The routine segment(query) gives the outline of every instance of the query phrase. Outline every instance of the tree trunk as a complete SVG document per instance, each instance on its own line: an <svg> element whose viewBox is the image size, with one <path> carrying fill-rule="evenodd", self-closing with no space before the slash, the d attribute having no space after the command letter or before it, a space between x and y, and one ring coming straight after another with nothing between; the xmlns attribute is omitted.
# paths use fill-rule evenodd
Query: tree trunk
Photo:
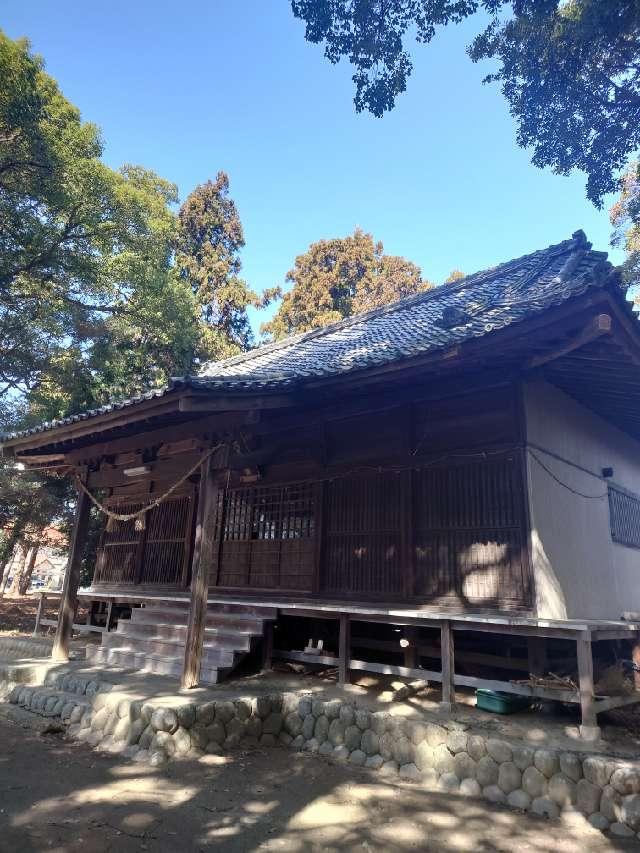
<svg viewBox="0 0 640 853"><path fill-rule="evenodd" d="M20 581L25 569L29 547L27 542L22 541L19 546L22 552L20 558L17 568L14 567L14 571L12 581L7 593L9 597L17 597L19 594Z"/></svg>
<svg viewBox="0 0 640 853"><path fill-rule="evenodd" d="M0 592L0 599L4 596L7 586L11 566L17 553L17 545L14 543L13 549L7 558L3 568L2 576L2 580Z"/></svg>
<svg viewBox="0 0 640 853"><path fill-rule="evenodd" d="M22 574L19 581L19 594L25 596L30 586L34 567L39 549L39 544L34 544L31 549L28 562L25 569Z"/></svg>

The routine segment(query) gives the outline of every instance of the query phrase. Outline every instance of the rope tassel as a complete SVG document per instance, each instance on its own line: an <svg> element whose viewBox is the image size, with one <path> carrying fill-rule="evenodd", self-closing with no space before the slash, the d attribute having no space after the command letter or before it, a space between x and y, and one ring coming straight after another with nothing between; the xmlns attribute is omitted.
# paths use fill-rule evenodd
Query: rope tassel
<svg viewBox="0 0 640 853"><path fill-rule="evenodd" d="M108 515L107 519L106 528L106 532L111 533L115 531L116 527L116 519L112 515Z"/></svg>
<svg viewBox="0 0 640 853"><path fill-rule="evenodd" d="M134 528L136 532L140 532L146 530L146 517L144 514L139 516L135 518Z"/></svg>

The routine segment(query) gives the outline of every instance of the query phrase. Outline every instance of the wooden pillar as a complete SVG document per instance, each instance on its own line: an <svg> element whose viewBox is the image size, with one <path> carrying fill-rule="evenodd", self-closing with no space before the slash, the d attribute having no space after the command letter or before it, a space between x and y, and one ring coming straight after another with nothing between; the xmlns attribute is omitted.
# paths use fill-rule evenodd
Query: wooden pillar
<svg viewBox="0 0 640 853"><path fill-rule="evenodd" d="M637 636L632 646L632 660L634 665L639 668L634 668L633 674L634 686L636 691L640 691L640 636Z"/></svg>
<svg viewBox="0 0 640 853"><path fill-rule="evenodd" d="M593 660L591 639L590 634L585 632L577 641L577 656L579 680L579 688L581 711L581 717L580 736L586 740L597 740L600 736L600 730L597 724L597 717L594 706Z"/></svg>
<svg viewBox="0 0 640 853"><path fill-rule="evenodd" d="M545 675L547 671L547 663L545 638L537 635L527 637L528 657L529 674L541 677Z"/></svg>
<svg viewBox="0 0 640 853"><path fill-rule="evenodd" d="M33 636L37 636L39 631L40 623L44 611L46 599L46 596L43 592L40 596L33 633Z"/></svg>
<svg viewBox="0 0 640 853"><path fill-rule="evenodd" d="M55 637L52 652L52 659L58 661L67 661L69 657L69 644L77 603L77 592L79 584L81 562L88 529L90 502L84 491L78 490L76 513L68 560L65 572L59 610Z"/></svg>
<svg viewBox="0 0 640 853"><path fill-rule="evenodd" d="M408 645L404 647L404 667L411 669L416 669L418 665L418 633L416 629L412 627L406 627L404 630L404 639L408 641Z"/></svg>
<svg viewBox="0 0 640 853"><path fill-rule="evenodd" d="M209 575L212 566L214 553L215 519L218 496L218 487L214 475L213 456L211 456L202 471L200 486L195 537L192 561L190 610L181 683L183 690L197 686L199 682L206 622Z"/></svg>
<svg viewBox="0 0 640 853"><path fill-rule="evenodd" d="M266 620L263 625L263 648L262 652L263 664L263 671L266 672L272 669L273 646L274 632L274 624L273 620Z"/></svg>
<svg viewBox="0 0 640 853"><path fill-rule="evenodd" d="M445 712L450 713L455 709L455 690L454 675L455 671L454 650L454 638L451 623L447 620L441 624L441 655L442 677L442 700L440 704L440 709Z"/></svg>
<svg viewBox="0 0 640 853"><path fill-rule="evenodd" d="M106 630L108 634L109 630L110 632L112 621L113 599L109 599L107 607L106 622Z"/></svg>
<svg viewBox="0 0 640 853"><path fill-rule="evenodd" d="M349 666L350 660L351 638L350 633L350 619L348 614L340 614L340 620L339 643L339 671L338 678L339 684L345 684L349 683L350 677L350 670Z"/></svg>

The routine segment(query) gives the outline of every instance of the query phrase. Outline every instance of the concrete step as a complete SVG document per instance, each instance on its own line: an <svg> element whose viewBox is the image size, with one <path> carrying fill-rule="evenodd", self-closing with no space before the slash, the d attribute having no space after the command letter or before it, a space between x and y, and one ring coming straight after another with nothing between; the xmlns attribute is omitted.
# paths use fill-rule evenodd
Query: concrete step
<svg viewBox="0 0 640 853"><path fill-rule="evenodd" d="M179 625L160 623L133 622L127 619L120 619L115 633L143 639L152 638L184 643L186 641L187 627ZM207 626L205 630L205 642L216 640L214 645L223 648L236 649L249 651L251 638L254 634L250 631L221 627Z"/></svg>
<svg viewBox="0 0 640 853"><path fill-rule="evenodd" d="M132 646L116 647L96 646L90 654L90 660L95 664L109 665L138 672L148 672L161 675L180 677L182 673L183 662L181 658L169 657L141 652ZM203 661L201 672L201 681L205 684L215 684L229 671L229 667L210 667Z"/></svg>
<svg viewBox="0 0 640 853"><path fill-rule="evenodd" d="M184 656L184 640L168 640L151 636L143 637L132 635L124 631L118 631L103 635L102 646L107 648L126 647L134 648L138 653L143 652L153 655L160 655L164 657L174 657L181 662ZM236 649L223 648L216 646L215 642L205 642L203 648L203 660L210 664L217 666L233 666L236 655Z"/></svg>
<svg viewBox="0 0 640 853"><path fill-rule="evenodd" d="M263 619L252 615L244 616L238 613L227 613L223 612L213 613L207 612L206 625L212 627L220 627L252 633L256 635L261 635L263 631ZM133 608L131 614L131 623L171 624L185 628L188 624L188 613L150 608Z"/></svg>

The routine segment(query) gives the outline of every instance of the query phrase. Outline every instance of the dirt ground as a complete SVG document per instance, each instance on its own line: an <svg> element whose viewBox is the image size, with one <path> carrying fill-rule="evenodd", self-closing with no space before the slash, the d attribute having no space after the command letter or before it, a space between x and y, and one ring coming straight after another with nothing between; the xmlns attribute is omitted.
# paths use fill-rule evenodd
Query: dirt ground
<svg viewBox="0 0 640 853"><path fill-rule="evenodd" d="M319 757L290 753L281 749L243 751L191 761L174 762L159 770L95 752L85 745L61 740L58 734L42 734L11 720L0 719L0 853L112 853L196 851L354 851L506 851L521 850L570 853L640 849L636 842L607 839L577 815L555 823L464 798L428 792L408 783L380 782L365 771L333 765Z"/></svg>
<svg viewBox="0 0 640 853"><path fill-rule="evenodd" d="M19 633L29 635L33 632L39 599L35 596L28 596L13 598L9 598L5 595L0 600L0 632L12 634ZM45 614L47 618L57 618L58 606L58 599L46 603ZM76 619L80 622L84 622L86 618L86 608L80 605ZM53 628L46 629L42 627L41 634L46 635L47 631L54 632Z"/></svg>

